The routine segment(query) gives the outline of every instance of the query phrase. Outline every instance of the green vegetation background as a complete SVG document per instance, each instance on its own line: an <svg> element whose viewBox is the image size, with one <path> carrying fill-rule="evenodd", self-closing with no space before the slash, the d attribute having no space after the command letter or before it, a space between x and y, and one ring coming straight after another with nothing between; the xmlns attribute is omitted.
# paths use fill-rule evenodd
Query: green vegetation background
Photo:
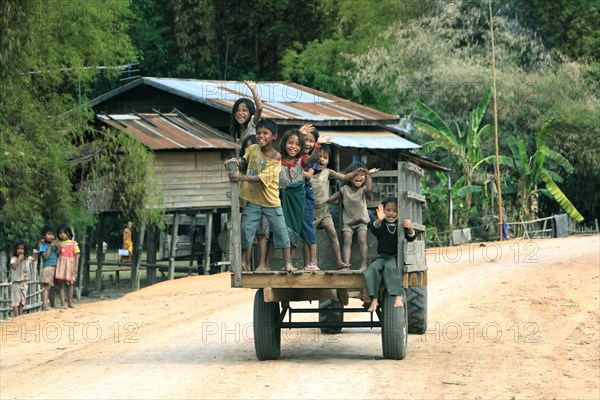
<svg viewBox="0 0 600 400"><path fill-rule="evenodd" d="M16 237L36 241L41 225L69 222L79 231L95 223L96 212L111 202L125 217L150 223L161 221L160 213L146 212L142 204L160 204L150 166L151 156L145 148L127 136L94 128L85 101L123 84L124 71L114 67L134 63L142 76L240 80L289 80L401 116L412 141L424 144L432 138L414 127L417 101L426 105L458 132L468 127L471 113L491 85L489 17L488 1L380 0L256 0L243 2L226 0L4 0L0 5L0 246L7 250ZM547 121L553 118L543 145L570 161L572 171L548 159L544 167L588 222L598 217L600 173L596 155L600 146L600 63L600 8L598 0L573 1L508 0L493 2L498 83L499 130L501 153L512 158L511 143L523 141L526 154L539 154L535 138ZM476 224L494 215L489 193L491 166L484 165L474 181L484 189L465 193L455 204L459 216L458 227ZM444 207L444 178L431 173L426 184L431 203ZM460 164L451 153L439 148L423 153L453 168L453 183L461 180ZM506 216L511 219L523 217L517 191L507 193L505 201ZM534 196L538 216L560 211L556 201ZM447 215L432 212L427 223L441 229L447 228ZM503 178L506 183L522 181L522 170L506 167ZM493 154L492 136L478 145L481 159ZM491 123L491 106L483 116L482 125ZM115 190L122 194L115 199L112 195ZM533 181L534 189L543 182Z"/></svg>

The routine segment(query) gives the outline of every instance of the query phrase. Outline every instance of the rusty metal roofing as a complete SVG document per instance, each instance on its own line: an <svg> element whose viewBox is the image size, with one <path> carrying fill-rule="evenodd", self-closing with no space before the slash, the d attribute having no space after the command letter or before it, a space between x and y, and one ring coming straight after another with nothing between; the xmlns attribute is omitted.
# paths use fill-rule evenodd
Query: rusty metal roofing
<svg viewBox="0 0 600 400"><path fill-rule="evenodd" d="M188 117L181 113L157 113L107 114L98 114L97 118L104 123L134 136L142 143L154 150L217 149L235 149L236 145L226 138L224 134L212 127Z"/></svg>
<svg viewBox="0 0 600 400"><path fill-rule="evenodd" d="M273 119L276 123L289 125L302 124L307 122L322 126L371 126L393 124L399 123L399 116L386 113L325 93L292 82L256 82L257 89L263 103L263 118ZM230 112L235 101L241 97L252 98L251 92L243 82L231 81L184 79L143 77L91 101L89 105L94 105L137 86L144 84L172 93L226 112Z"/></svg>
<svg viewBox="0 0 600 400"><path fill-rule="evenodd" d="M381 129L358 130L346 131L340 131L323 129L319 129L319 135L331 136L333 144L342 147L399 150L397 149L410 150L419 149L421 146L401 137L398 135L389 131Z"/></svg>

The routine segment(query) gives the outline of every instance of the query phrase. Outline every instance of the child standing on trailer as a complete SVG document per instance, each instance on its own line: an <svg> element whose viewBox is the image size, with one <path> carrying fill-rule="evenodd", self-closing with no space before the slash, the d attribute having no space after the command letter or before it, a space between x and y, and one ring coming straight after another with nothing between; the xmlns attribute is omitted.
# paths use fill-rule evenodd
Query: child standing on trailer
<svg viewBox="0 0 600 400"><path fill-rule="evenodd" d="M241 98L236 101L232 108L232 117L230 125L230 133L236 142L239 144L246 135L256 134L256 125L260 120L263 107L255 82L247 80L243 81L252 93L254 102L247 98Z"/></svg>
<svg viewBox="0 0 600 400"><path fill-rule="evenodd" d="M277 139L277 126L272 120L262 120L257 124L256 131L257 144L250 146L241 162L236 158L227 159L224 164L233 163L240 165L238 171L229 174L229 180L233 182L241 182L240 196L246 203L242 215L241 226L242 252L252 247L254 237L263 215L267 218L274 237L274 247L282 249L285 265L283 269L289 273L295 270L291 263L290 250L290 244L286 229L285 221L279 197L279 175L281 168L281 155L272 146L273 141ZM261 271L268 270L266 266L264 269L256 269Z"/></svg>
<svg viewBox="0 0 600 400"><path fill-rule="evenodd" d="M58 260L60 245L59 241L55 239L54 230L49 226L44 226L41 231L42 239L38 249L38 253L41 254L43 267L41 278L43 289L42 296L43 302L42 307L42 311L47 311L49 297L51 306L54 307L54 284L56 267Z"/></svg>
<svg viewBox="0 0 600 400"><path fill-rule="evenodd" d="M320 169L318 156L305 164L304 170L306 201L304 210L303 223L301 234L303 242L303 255L304 263L308 270L318 270L316 254L317 250L316 231L314 225L314 212L315 200L311 180L315 173ZM318 141L319 134L316 128L309 124L303 126L299 129L304 135L305 144L304 145L304 155L311 155L315 148L319 149L321 145Z"/></svg>
<svg viewBox="0 0 600 400"><path fill-rule="evenodd" d="M263 270L267 268L266 260L267 256L267 244L266 237L268 230L268 221L264 215L256 233L259 250L259 260L258 269ZM252 144L257 144L256 134L245 135L241 142L239 155L240 159L244 158L246 152ZM242 270L247 272L250 268L251 262L251 248L248 248L242 258Z"/></svg>
<svg viewBox="0 0 600 400"><path fill-rule="evenodd" d="M371 312L376 311L378 304L378 294L381 283L383 281L389 294L395 298L394 303L394 307L403 307L402 294L402 271L397 262L398 234L398 202L396 198L389 197L384 199L377 209L377 218L371 226L371 231L378 240L377 253L379 254L363 273L367 291L371 301L368 311ZM402 221L403 232L408 242L414 241L416 237L412 223L408 218Z"/></svg>
<svg viewBox="0 0 600 400"><path fill-rule="evenodd" d="M60 253L56 269L55 279L59 286L59 293L62 309L68 308L65 304L65 286L67 286L67 293L68 307L73 309L73 286L76 279L78 268L80 250L77 242L73 240L73 233L71 228L67 225L60 225L57 230L60 241Z"/></svg>
<svg viewBox="0 0 600 400"><path fill-rule="evenodd" d="M30 278L30 272L31 264L37 260L37 251L35 248L32 256L28 256L26 246L24 240L17 240L14 245L13 254L10 261L11 277L11 303L15 316L16 317L23 314L24 306L25 305L28 291L28 282Z"/></svg>
<svg viewBox="0 0 600 400"><path fill-rule="evenodd" d="M327 202L332 202L341 199L343 207L342 217L343 221L343 225L342 229L344 241L343 248L343 262L350 264L352 237L356 231L361 259L361 265L359 271L364 271L367 267L367 224L370 222L367 207L367 202L372 190L372 182L371 175L379 171L379 167L367 170L365 165L361 163L353 163L346 170L346 174L362 168L367 172L358 172L349 182L340 188L340 190L329 198Z"/></svg>
<svg viewBox="0 0 600 400"><path fill-rule="evenodd" d="M304 223L304 212L306 205L306 197L304 169L310 162L317 159L317 153L310 154L304 154L305 139L303 134L299 129L293 128L285 132L280 144L281 160L282 166L279 179L281 201L287 227L293 249L302 241L313 245L310 262L304 266L306 271L318 271L316 256L316 240L312 223L308 227ZM317 140L318 144L331 142L331 138L321 135Z"/></svg>
<svg viewBox="0 0 600 400"><path fill-rule="evenodd" d="M327 207L327 203L330 196L329 189L330 179L334 179L342 181L348 181L356 176L360 173L365 174L369 172L366 169L360 168L346 174L339 173L332 169L328 168L329 162L331 155L331 147L327 144L323 144L319 149L319 169L316 171L311 179L311 183L314 194L314 221L313 223L315 231L319 229L324 229L329 239L332 251L336 259L337 269L342 270L350 268L350 264L342 261L341 251L337 235L332 218Z"/></svg>

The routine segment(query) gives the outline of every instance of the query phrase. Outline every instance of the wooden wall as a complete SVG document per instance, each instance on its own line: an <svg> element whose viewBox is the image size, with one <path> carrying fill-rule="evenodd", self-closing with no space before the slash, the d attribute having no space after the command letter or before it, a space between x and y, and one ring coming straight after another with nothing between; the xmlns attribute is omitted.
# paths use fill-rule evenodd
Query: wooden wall
<svg viewBox="0 0 600 400"><path fill-rule="evenodd" d="M230 207L231 201L226 195L230 188L230 184L221 157L220 151L198 151L176 152L155 152L156 174L162 188L164 199L164 205L166 209L200 208L213 208Z"/></svg>

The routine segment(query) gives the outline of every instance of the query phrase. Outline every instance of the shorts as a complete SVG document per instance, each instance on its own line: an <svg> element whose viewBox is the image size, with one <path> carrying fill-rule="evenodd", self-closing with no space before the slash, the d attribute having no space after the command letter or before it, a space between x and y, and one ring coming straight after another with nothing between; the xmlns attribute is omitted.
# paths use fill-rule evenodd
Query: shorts
<svg viewBox="0 0 600 400"><path fill-rule="evenodd" d="M313 225L316 230L323 229L327 226L335 224L334 223L330 213L328 207L325 203L322 207L316 208L314 210L314 218Z"/></svg>
<svg viewBox="0 0 600 400"><path fill-rule="evenodd" d="M353 233L354 232L367 231L367 223L359 222L358 223L350 224L343 224L342 232L349 232Z"/></svg>
<svg viewBox="0 0 600 400"><path fill-rule="evenodd" d="M258 235L268 235L269 233L269 223L267 218L263 215L261 222L256 233Z"/></svg>
<svg viewBox="0 0 600 400"><path fill-rule="evenodd" d="M241 227L241 245L242 249L247 249L252 247L255 235L262 220L263 216L267 218L270 229L273 234L274 248L290 248L290 243L282 207L264 207L248 202L246 205L242 214Z"/></svg>
<svg viewBox="0 0 600 400"><path fill-rule="evenodd" d="M12 282L11 289L11 307L17 307L25 304L28 290L28 281L18 281L16 282Z"/></svg>
<svg viewBox="0 0 600 400"><path fill-rule="evenodd" d="M41 280L42 283L50 286L54 286L54 282L56 266L48 266L48 267L44 267L42 271Z"/></svg>

